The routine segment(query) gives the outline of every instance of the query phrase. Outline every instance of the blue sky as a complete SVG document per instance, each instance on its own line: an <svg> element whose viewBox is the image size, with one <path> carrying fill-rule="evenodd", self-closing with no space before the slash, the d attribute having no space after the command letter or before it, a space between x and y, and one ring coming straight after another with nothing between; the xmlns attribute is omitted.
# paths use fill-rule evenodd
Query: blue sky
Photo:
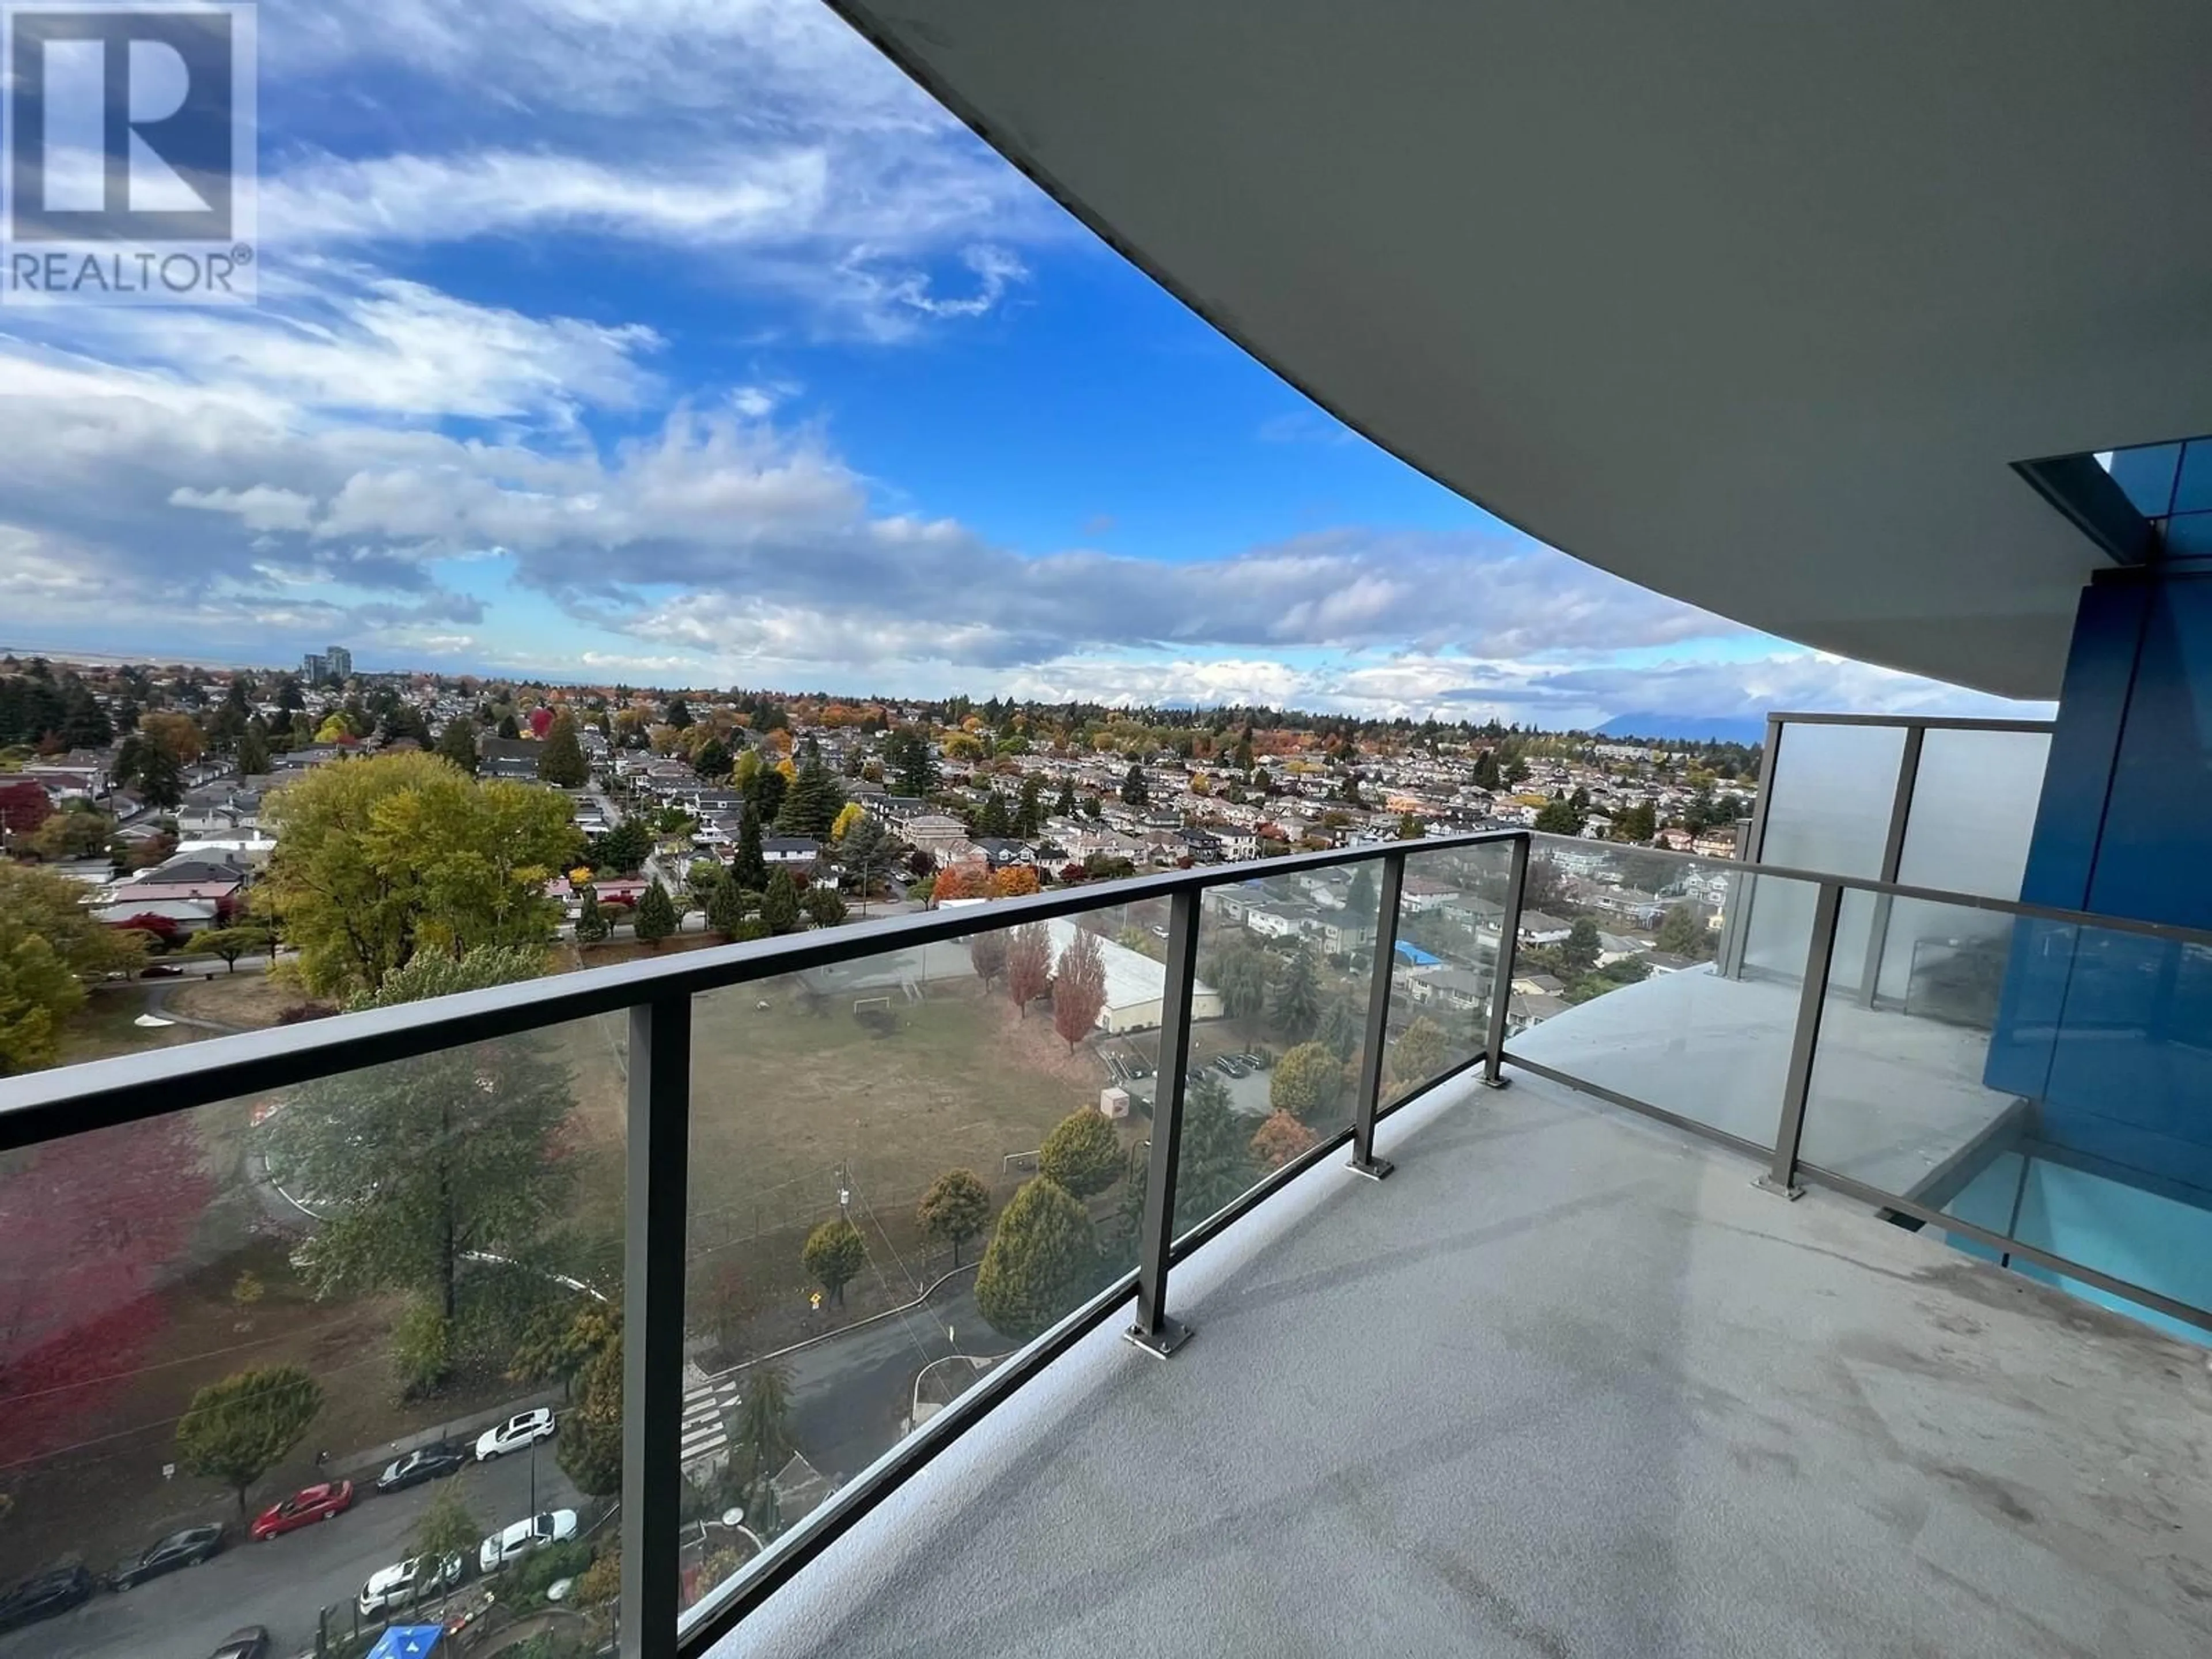
<svg viewBox="0 0 2212 1659"><path fill-rule="evenodd" d="M1103 249L811 0L334 0L262 15L262 304L255 310L0 313L0 644L273 663L338 641L362 664L655 684L1204 702L1249 698L1328 709L1592 724L1627 710L1726 716L1784 706L1984 712L1994 700L1801 650L1649 593L1529 542L1337 426Z"/></svg>

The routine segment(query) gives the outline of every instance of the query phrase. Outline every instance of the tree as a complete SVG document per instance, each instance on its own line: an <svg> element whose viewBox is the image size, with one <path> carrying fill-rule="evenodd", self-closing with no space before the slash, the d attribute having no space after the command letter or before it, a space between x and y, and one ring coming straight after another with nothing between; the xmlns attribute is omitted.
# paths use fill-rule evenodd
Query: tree
<svg viewBox="0 0 2212 1659"><path fill-rule="evenodd" d="M971 935L969 943L971 963L988 990L992 981L1006 972L1009 958L1008 933L1002 929Z"/></svg>
<svg viewBox="0 0 2212 1659"><path fill-rule="evenodd" d="M1615 840L1639 844L1648 844L1656 837L1657 828L1656 810L1650 800L1643 800L1633 804L1620 813L1613 821L1612 834Z"/></svg>
<svg viewBox="0 0 2212 1659"><path fill-rule="evenodd" d="M764 890L768 879L768 871L762 847L761 815L748 805L741 820L738 842L732 867L732 878L739 886L755 890Z"/></svg>
<svg viewBox="0 0 2212 1659"><path fill-rule="evenodd" d="M1311 1033L1318 1024L1323 999L1313 953L1310 946L1301 942L1292 954L1273 993L1272 1022L1285 1036L1297 1037Z"/></svg>
<svg viewBox="0 0 2212 1659"><path fill-rule="evenodd" d="M1274 1110L1287 1112L1311 1126L1325 1121L1341 1102L1346 1067L1322 1042L1307 1042L1291 1048L1278 1061L1270 1080L1270 1104Z"/></svg>
<svg viewBox="0 0 2212 1659"><path fill-rule="evenodd" d="M1123 804L1135 807L1143 807L1149 802L1149 790L1141 763L1132 762L1125 774L1120 793Z"/></svg>
<svg viewBox="0 0 2212 1659"><path fill-rule="evenodd" d="M1178 1231L1214 1213L1242 1194L1259 1173L1251 1152L1249 1122L1233 1111L1225 1084L1210 1070L1187 1085L1175 1206Z"/></svg>
<svg viewBox="0 0 2212 1659"><path fill-rule="evenodd" d="M665 723L679 730L687 728L693 724L693 719L684 698L678 696L670 701L666 708Z"/></svg>
<svg viewBox="0 0 2212 1659"><path fill-rule="evenodd" d="M1009 996L1024 1019L1028 1004L1044 993L1051 979L1052 950L1049 933L1042 922L1032 922L1013 929L1008 939L1006 969Z"/></svg>
<svg viewBox="0 0 2212 1659"><path fill-rule="evenodd" d="M143 945L94 921L80 902L82 888L67 878L31 866L0 860L0 1077L53 1064L62 1027L85 1001L84 979L132 967L143 954Z"/></svg>
<svg viewBox="0 0 2212 1659"><path fill-rule="evenodd" d="M1503 785L1494 750L1486 749L1479 754L1474 766L1471 781L1477 788L1493 793L1501 789Z"/></svg>
<svg viewBox="0 0 2212 1659"><path fill-rule="evenodd" d="M1054 1028L1073 1054L1077 1043L1090 1035L1105 1004L1107 991L1105 970L1098 937L1079 927L1060 957L1053 983L1053 1015ZM1085 1195L1072 1183L1062 1182L1079 1196Z"/></svg>
<svg viewBox="0 0 2212 1659"><path fill-rule="evenodd" d="M848 912L845 901L834 886L826 882L818 882L810 885L801 897L801 908L817 927L830 927L842 924L847 918Z"/></svg>
<svg viewBox="0 0 2212 1659"><path fill-rule="evenodd" d="M917 798L927 798L936 789L939 781L939 769L933 750L926 735L910 727L900 727L890 733L885 743L885 760L900 794Z"/></svg>
<svg viewBox="0 0 2212 1659"><path fill-rule="evenodd" d="M439 1561L457 1554L471 1562L486 1530L468 1505L459 1481L444 1481L419 1518L411 1537L411 1548L417 1554Z"/></svg>
<svg viewBox="0 0 2212 1659"><path fill-rule="evenodd" d="M1595 968L1601 951L1600 932L1595 921L1586 916L1576 920L1571 925L1568 939L1559 947L1562 960L1571 971L1578 975L1589 973Z"/></svg>
<svg viewBox="0 0 2212 1659"><path fill-rule="evenodd" d="M465 714L459 714L447 721L440 732L434 751L468 776L474 777L479 764L476 723Z"/></svg>
<svg viewBox="0 0 2212 1659"><path fill-rule="evenodd" d="M24 848L43 860L58 861L94 857L106 849L116 827L113 819L107 814L81 802L72 802L68 810L51 814L27 840Z"/></svg>
<svg viewBox="0 0 2212 1659"><path fill-rule="evenodd" d="M1389 1052L1391 1068L1395 1078L1408 1086L1427 1082L1443 1072L1449 1056L1449 1043L1444 1031L1424 1015L1413 1021Z"/></svg>
<svg viewBox="0 0 2212 1659"><path fill-rule="evenodd" d="M228 971L234 972L237 961L242 956L266 951L272 945L273 936L266 928L248 926L207 930L197 935L193 942L196 948L209 951L223 960Z"/></svg>
<svg viewBox="0 0 2212 1659"><path fill-rule="evenodd" d="M982 1178L969 1170L956 1169L942 1174L927 1191L917 1209L917 1222L925 1236L951 1245L955 1268L959 1267L964 1242L981 1233L990 1219L990 1195Z"/></svg>
<svg viewBox="0 0 2212 1659"><path fill-rule="evenodd" d="M449 1322L461 1312L460 1278L471 1256L488 1253L526 1264L540 1254L574 1182L574 1159L562 1156L559 1138L574 1106L568 1072L547 1045L523 1038L465 1044L344 1074L305 1087L263 1127L266 1158L289 1190L317 1195L323 1219L295 1258L319 1296L395 1290L423 1291ZM544 966L542 951L483 949L459 959L425 954L392 975L380 992L355 997L349 1010L380 1008L535 978Z"/></svg>
<svg viewBox="0 0 2212 1659"><path fill-rule="evenodd" d="M453 958L485 947L536 947L550 942L560 907L545 891L549 880L573 863L578 843L566 800L551 792L513 781L472 781L437 756L404 752L318 769L276 792L266 809L281 837L258 892L267 909L281 916L305 982L318 994L373 991L422 950Z"/></svg>
<svg viewBox="0 0 2212 1659"><path fill-rule="evenodd" d="M1268 972L1266 955L1249 944L1241 944L1223 953L1212 974L1222 998L1224 1011L1244 1027L1248 1036L1267 1005Z"/></svg>
<svg viewBox="0 0 2212 1659"><path fill-rule="evenodd" d="M198 761L205 751L204 734L190 715L175 712L155 712L142 716L138 730L141 743L165 751L182 767Z"/></svg>
<svg viewBox="0 0 2212 1659"><path fill-rule="evenodd" d="M842 1217L822 1224L809 1236L803 1248L802 1259L805 1269L836 1305L843 1305L845 1286L866 1267L867 1258L866 1243L859 1230Z"/></svg>
<svg viewBox="0 0 2212 1659"><path fill-rule="evenodd" d="M545 736L537 757L537 775L541 781L563 788L580 788L588 780L589 775L573 714L564 709L555 718Z"/></svg>
<svg viewBox="0 0 2212 1659"><path fill-rule="evenodd" d="M1661 951L1695 960L1708 960L1716 953L1717 945L1712 933L1699 921L1692 907L1684 904L1671 907L1663 916L1656 935L1656 946Z"/></svg>
<svg viewBox="0 0 2212 1659"><path fill-rule="evenodd" d="M137 793L150 805L173 811L181 803L184 789L181 762L170 750L157 742L143 742L136 749L125 781L133 784ZM124 767L118 763L118 775L124 774Z"/></svg>
<svg viewBox="0 0 2212 1659"><path fill-rule="evenodd" d="M1426 823L1419 814L1408 812L1401 817L1397 831L1398 838L1401 840L1416 840L1423 838L1426 834Z"/></svg>
<svg viewBox="0 0 2212 1659"><path fill-rule="evenodd" d="M221 1480L234 1492L240 1515L245 1514L246 1492L295 1447L322 1408L325 1391L307 1373L295 1366L280 1365L242 1371L199 1389L176 1425L175 1441L180 1463L194 1474Z"/></svg>
<svg viewBox="0 0 2212 1659"><path fill-rule="evenodd" d="M643 821L633 814L600 835L591 852L597 866L618 874L634 874L640 871L653 849L653 838Z"/></svg>
<svg viewBox="0 0 2212 1659"><path fill-rule="evenodd" d="M702 779L715 781L726 780L731 775L732 757L727 746L717 737L710 737L693 753L692 763L695 772Z"/></svg>
<svg viewBox="0 0 2212 1659"><path fill-rule="evenodd" d="M1288 1112L1277 1110L1266 1118L1253 1136L1249 1148L1253 1158L1266 1170L1279 1170L1313 1147L1318 1140L1313 1131Z"/></svg>
<svg viewBox="0 0 2212 1659"><path fill-rule="evenodd" d="M1047 1136L1038 1155L1038 1172L1080 1200L1104 1191L1122 1176L1125 1156L1111 1121L1095 1108L1085 1107L1063 1118Z"/></svg>
<svg viewBox="0 0 2212 1659"><path fill-rule="evenodd" d="M1582 818L1570 802L1553 799L1539 810L1533 826L1537 832L1569 836L1579 836L1583 827Z"/></svg>
<svg viewBox="0 0 2212 1659"><path fill-rule="evenodd" d="M867 816L864 808L857 801L848 801L840 810L830 828L830 839L843 851L848 837L855 828L866 820Z"/></svg>
<svg viewBox="0 0 2212 1659"><path fill-rule="evenodd" d="M842 786L836 774L817 757L798 769L783 797L775 821L780 832L818 840L827 839L846 803Z"/></svg>
<svg viewBox="0 0 2212 1659"><path fill-rule="evenodd" d="M1035 838L1042 830L1044 815L1042 800L1042 775L1032 773L1025 777L1021 787L1014 823L1015 834L1024 839Z"/></svg>
<svg viewBox="0 0 2212 1659"><path fill-rule="evenodd" d="M772 934L788 933L795 929L799 914L799 897L797 885L788 871L780 866L769 874L763 893L760 915Z"/></svg>
<svg viewBox="0 0 2212 1659"><path fill-rule="evenodd" d="M1077 814L1078 805L1072 779L1064 779L1052 808L1054 817L1071 817Z"/></svg>
<svg viewBox="0 0 2212 1659"><path fill-rule="evenodd" d="M746 1376L744 1405L733 1443L734 1469L746 1491L760 1489L781 1468L792 1451L789 1427L789 1387L787 1374L776 1364L769 1363L755 1365Z"/></svg>
<svg viewBox="0 0 2212 1659"><path fill-rule="evenodd" d="M656 877L651 882L638 902L634 922L635 934L639 940L657 948L660 941L676 933L679 921L670 894Z"/></svg>
<svg viewBox="0 0 2212 1659"><path fill-rule="evenodd" d="M586 884L580 890L580 906L574 927L574 937L579 945L592 945L605 940L612 929L605 912L599 903L595 889Z"/></svg>
<svg viewBox="0 0 2212 1659"><path fill-rule="evenodd" d="M1022 896L1036 894L1041 890L1041 884L1035 867L1025 865L1011 865L993 872L990 878L990 890L992 896L998 898Z"/></svg>
<svg viewBox="0 0 2212 1659"><path fill-rule="evenodd" d="M746 920L749 906L745 893L731 877L725 874L707 888L703 909L708 925L726 939L734 939Z"/></svg>
<svg viewBox="0 0 2212 1659"><path fill-rule="evenodd" d="M1098 1255L1092 1221L1079 1200L1052 1180L1042 1175L1024 1183L1001 1213L977 1273L975 1294L979 1312L1002 1335L1019 1342L1036 1335L1068 1312L1094 1276Z"/></svg>
<svg viewBox="0 0 2212 1659"><path fill-rule="evenodd" d="M592 1497L612 1497L621 1491L623 1455L623 1340L618 1324L607 1341L592 1356L582 1373L582 1387L578 1404L562 1421L556 1462L581 1492Z"/></svg>
<svg viewBox="0 0 2212 1659"><path fill-rule="evenodd" d="M1373 871L1370 865L1363 864L1356 868L1349 885L1345 909L1346 916L1354 919L1362 918L1376 912L1378 907L1377 888Z"/></svg>
<svg viewBox="0 0 2212 1659"><path fill-rule="evenodd" d="M270 752L265 732L258 728L258 718L240 737L236 750L237 769L242 777L252 777L268 774L272 764Z"/></svg>
<svg viewBox="0 0 2212 1659"><path fill-rule="evenodd" d="M497 723L496 736L504 740L516 740L520 738L520 728L514 714L510 712L501 717Z"/></svg>

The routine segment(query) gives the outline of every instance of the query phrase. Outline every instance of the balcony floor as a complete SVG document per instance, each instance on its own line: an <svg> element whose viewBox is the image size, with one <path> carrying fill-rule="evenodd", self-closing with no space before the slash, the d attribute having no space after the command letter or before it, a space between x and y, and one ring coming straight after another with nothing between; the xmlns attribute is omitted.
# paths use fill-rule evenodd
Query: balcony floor
<svg viewBox="0 0 2212 1659"><path fill-rule="evenodd" d="M2196 1656L2212 1650L2212 1390L2202 1353L1815 1193L1794 1206L1756 1189L1740 1156L1527 1075L1503 1095L1451 1085L1383 1126L1398 1174L1378 1188L1326 1166L1218 1239L1178 1274L1172 1302L1199 1334L1165 1364L1100 1330L884 1504L762 1610L723 1651L759 1656L1139 1654L1638 1656L1653 1654Z"/></svg>

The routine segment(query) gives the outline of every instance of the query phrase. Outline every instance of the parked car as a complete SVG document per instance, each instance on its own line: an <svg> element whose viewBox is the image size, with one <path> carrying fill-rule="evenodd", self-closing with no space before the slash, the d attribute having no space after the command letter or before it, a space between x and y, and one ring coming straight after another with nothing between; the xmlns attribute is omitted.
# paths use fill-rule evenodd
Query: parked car
<svg viewBox="0 0 2212 1659"><path fill-rule="evenodd" d="M141 978L161 978L182 976L184 969L175 965L166 963L156 963L141 969Z"/></svg>
<svg viewBox="0 0 2212 1659"><path fill-rule="evenodd" d="M458 1552L446 1556L441 1562L422 1554L377 1571L365 1583L356 1601L362 1619L372 1619L391 1608L404 1607L450 1589L460 1583L467 1567L465 1555Z"/></svg>
<svg viewBox="0 0 2212 1659"><path fill-rule="evenodd" d="M0 1630L12 1629L70 1611L89 1599L95 1589L92 1576L80 1563L50 1568L27 1579L0 1597Z"/></svg>
<svg viewBox="0 0 2212 1659"><path fill-rule="evenodd" d="M573 1509L544 1512L512 1524L498 1534L485 1537L479 1548L479 1570L488 1575L535 1548L574 1538L578 1528L578 1515Z"/></svg>
<svg viewBox="0 0 2212 1659"><path fill-rule="evenodd" d="M483 1432L475 1443L474 1455L478 1462L488 1462L555 1434L557 1427L555 1415L550 1408L541 1407L519 1414Z"/></svg>
<svg viewBox="0 0 2212 1659"><path fill-rule="evenodd" d="M1248 1069L1239 1061L1225 1054L1216 1058L1212 1063L1214 1066L1232 1079L1241 1079L1248 1074Z"/></svg>
<svg viewBox="0 0 2212 1659"><path fill-rule="evenodd" d="M252 1524L249 1534L255 1541L265 1540L309 1524L331 1520L351 1506L356 1498L353 1482L341 1481L309 1486L261 1513Z"/></svg>
<svg viewBox="0 0 2212 1659"><path fill-rule="evenodd" d="M223 1544L223 1528L219 1525L201 1525L171 1533L138 1554L125 1559L108 1576L108 1584L119 1592L168 1572L203 1563L220 1552Z"/></svg>
<svg viewBox="0 0 2212 1659"><path fill-rule="evenodd" d="M270 1659L273 1650L272 1638L265 1627L257 1626L241 1628L228 1637L210 1659Z"/></svg>
<svg viewBox="0 0 2212 1659"><path fill-rule="evenodd" d="M386 1467L375 1482L375 1490L382 1495L395 1492L420 1483L453 1474L469 1461L469 1450L462 1443L440 1442L410 1452Z"/></svg>

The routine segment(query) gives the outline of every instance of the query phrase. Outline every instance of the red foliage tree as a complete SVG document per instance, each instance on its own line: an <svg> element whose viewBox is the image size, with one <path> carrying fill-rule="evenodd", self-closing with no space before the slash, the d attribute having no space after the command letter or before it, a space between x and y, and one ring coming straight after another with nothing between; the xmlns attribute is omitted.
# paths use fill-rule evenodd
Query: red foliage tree
<svg viewBox="0 0 2212 1659"><path fill-rule="evenodd" d="M1035 922L1013 929L1008 941L1006 972L1009 996L1024 1019L1028 1004L1043 993L1051 980L1052 956L1049 935L1044 923Z"/></svg>
<svg viewBox="0 0 2212 1659"><path fill-rule="evenodd" d="M544 739L556 719L555 712L549 708L541 706L530 713L528 723L533 736L540 739Z"/></svg>
<svg viewBox="0 0 2212 1659"><path fill-rule="evenodd" d="M1053 978L1053 1016L1055 1030L1068 1045L1072 1055L1078 1042L1090 1033L1104 1006L1106 995L1105 973L1098 939L1081 928L1061 955Z"/></svg>
<svg viewBox="0 0 2212 1659"><path fill-rule="evenodd" d="M1317 1142L1315 1132L1287 1111L1278 1110L1270 1115L1261 1125L1249 1143L1250 1152L1266 1169L1278 1170L1310 1149Z"/></svg>
<svg viewBox="0 0 2212 1659"><path fill-rule="evenodd" d="M1058 874L1058 879L1063 884L1079 884L1088 879L1088 872L1080 861L1071 861L1061 867Z"/></svg>
<svg viewBox="0 0 2212 1659"><path fill-rule="evenodd" d="M193 1237L214 1192L192 1126L180 1114L51 1142L17 1160L0 1181L0 1467L39 1458L107 1431L105 1410L138 1383L137 1369L160 1340L167 1316L161 1291L198 1265L190 1254Z"/></svg>

